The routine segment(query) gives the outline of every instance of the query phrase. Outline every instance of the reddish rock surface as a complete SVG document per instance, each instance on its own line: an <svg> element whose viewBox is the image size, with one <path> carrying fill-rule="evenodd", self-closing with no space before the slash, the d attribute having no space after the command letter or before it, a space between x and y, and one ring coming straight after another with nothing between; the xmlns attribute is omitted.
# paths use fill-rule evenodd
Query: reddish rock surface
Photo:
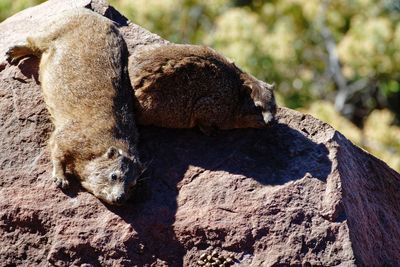
<svg viewBox="0 0 400 267"><path fill-rule="evenodd" d="M379 266L400 265L400 175L381 161L355 146L330 126L307 115L283 108L278 111L278 123L266 130L246 130L224 131L210 137L202 135L199 131L152 128L140 128L140 147L143 161L149 162L148 178L140 183L133 198L123 207L108 207L83 189L75 182L70 190L63 192L55 187L50 178L51 168L46 142L52 129L37 80L37 59L23 60L18 66L10 66L5 60L5 51L28 35L41 30L40 25L56 12L76 6L86 6L118 22L132 54L139 45L162 44L167 41L129 22L116 11L101 1L73 1L55 0L21 12L0 24L0 260L1 266L170 266L195 266L201 253L217 248L223 256L233 252L237 266L338 265L345 266L360 265Z"/></svg>

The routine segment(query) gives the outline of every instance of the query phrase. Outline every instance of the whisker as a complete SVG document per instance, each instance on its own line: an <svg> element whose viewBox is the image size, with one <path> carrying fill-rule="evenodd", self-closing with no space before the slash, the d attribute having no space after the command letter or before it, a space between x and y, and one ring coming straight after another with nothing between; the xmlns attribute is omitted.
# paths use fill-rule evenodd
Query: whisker
<svg viewBox="0 0 400 267"><path fill-rule="evenodd" d="M153 162L154 158L152 158L152 159L148 161L143 165L143 170L142 168L140 175L139 173L139 177L147 171L149 167Z"/></svg>
<svg viewBox="0 0 400 267"><path fill-rule="evenodd" d="M150 176L146 176L142 177L139 177L137 180L137 182L142 182L150 179L152 177Z"/></svg>

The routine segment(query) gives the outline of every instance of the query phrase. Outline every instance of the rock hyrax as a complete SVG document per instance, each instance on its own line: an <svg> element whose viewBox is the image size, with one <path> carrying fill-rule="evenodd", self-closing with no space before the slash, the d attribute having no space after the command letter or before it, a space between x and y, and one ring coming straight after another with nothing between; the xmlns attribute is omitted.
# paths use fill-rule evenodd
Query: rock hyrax
<svg viewBox="0 0 400 267"><path fill-rule="evenodd" d="M138 124L175 128L190 128L196 126L206 132L213 128L225 129L242 128L263 128L274 118L276 107L273 91L273 86L257 79L249 74L242 71L232 63L210 48L204 46L171 44L162 46L146 47L130 57L129 64L129 75L136 94L136 119Z"/></svg>
<svg viewBox="0 0 400 267"><path fill-rule="evenodd" d="M62 13L49 25L45 28L46 32L27 38L26 43L12 47L7 53L10 61L14 62L23 57L34 55L40 57L39 77L46 105L51 115L55 128L50 139L51 156L53 167L53 178L59 187L64 188L68 186L66 175L67 170L79 178L83 187L100 199L110 204L121 204L128 196L142 170L136 148L137 132L133 116L132 92L127 71L128 52L124 41L116 26L108 19L85 8L77 8Z"/></svg>

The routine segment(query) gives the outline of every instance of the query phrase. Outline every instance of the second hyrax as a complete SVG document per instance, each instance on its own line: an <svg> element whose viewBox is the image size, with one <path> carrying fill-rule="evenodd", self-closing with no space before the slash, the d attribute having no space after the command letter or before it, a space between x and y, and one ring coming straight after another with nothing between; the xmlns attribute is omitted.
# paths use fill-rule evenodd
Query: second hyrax
<svg viewBox="0 0 400 267"><path fill-rule="evenodd" d="M53 167L53 177L58 186L64 188L68 186L66 173L70 172L79 178L83 187L100 199L110 204L121 204L128 196L142 170L136 148L137 132L133 116L132 93L127 72L127 50L125 42L113 22L95 12L82 8L77 8L62 13L44 29L47 31L27 38L26 43L12 47L7 53L10 61L17 61L22 57L34 55L40 57L39 77L45 101L55 127L50 139L51 156Z"/></svg>
<svg viewBox="0 0 400 267"><path fill-rule="evenodd" d="M222 129L245 128L262 128L272 121L276 112L276 105L273 90L273 86L257 79L249 74L242 71L232 63L210 48L203 46L174 44L143 49L129 58L129 75L135 91L136 100L137 124L175 128L188 128L199 126L201 130L207 133L214 128Z"/></svg>

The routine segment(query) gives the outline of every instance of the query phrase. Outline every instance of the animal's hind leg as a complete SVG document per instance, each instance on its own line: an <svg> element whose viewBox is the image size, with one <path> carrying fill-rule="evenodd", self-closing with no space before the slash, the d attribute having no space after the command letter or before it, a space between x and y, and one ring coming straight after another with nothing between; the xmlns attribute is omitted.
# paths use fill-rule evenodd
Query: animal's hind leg
<svg viewBox="0 0 400 267"><path fill-rule="evenodd" d="M53 134L50 141L51 153L51 161L52 159L53 168L52 177L58 188L64 189L66 188L70 185L69 184L68 180L65 175L66 171L66 157L65 152L60 149L60 147L56 140L56 133L53 133Z"/></svg>
<svg viewBox="0 0 400 267"><path fill-rule="evenodd" d="M8 63L9 62L12 64L14 64L18 62L19 60L23 58L34 54L34 50L28 46L28 43L23 43L25 44L21 44L10 47L8 51L6 53Z"/></svg>
<svg viewBox="0 0 400 267"><path fill-rule="evenodd" d="M37 56L41 54L40 50L35 43L37 42L34 38L28 37L24 43L21 43L17 45L11 46L7 52L6 51L7 61L13 64L18 63L18 61L25 57L32 56Z"/></svg>

